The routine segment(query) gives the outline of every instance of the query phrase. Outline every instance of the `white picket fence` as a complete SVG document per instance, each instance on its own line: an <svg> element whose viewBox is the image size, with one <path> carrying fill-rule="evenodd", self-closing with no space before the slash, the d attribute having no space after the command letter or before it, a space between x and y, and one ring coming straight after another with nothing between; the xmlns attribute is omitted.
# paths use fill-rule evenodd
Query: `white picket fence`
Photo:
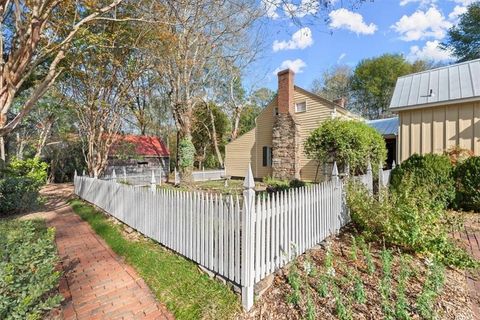
<svg viewBox="0 0 480 320"><path fill-rule="evenodd" d="M84 176L75 176L75 194L105 211L136 230L242 287L242 303L247 311L253 304L254 285L261 280L329 236L338 232L349 220L348 211L345 204L343 183L338 177L338 170L333 176L331 181L268 195L268 194L255 195L253 176L250 168L244 184L243 197L214 195L201 192L190 192L152 188L137 188L112 181L105 181ZM365 175L372 179L371 170Z"/></svg>

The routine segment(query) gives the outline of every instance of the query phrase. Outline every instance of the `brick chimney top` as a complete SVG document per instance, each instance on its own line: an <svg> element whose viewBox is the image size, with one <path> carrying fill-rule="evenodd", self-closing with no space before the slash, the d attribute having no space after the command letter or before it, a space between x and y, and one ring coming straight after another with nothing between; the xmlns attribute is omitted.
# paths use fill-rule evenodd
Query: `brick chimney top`
<svg viewBox="0 0 480 320"><path fill-rule="evenodd" d="M289 69L280 71L277 75L278 77L278 113L293 113L294 103L294 72Z"/></svg>
<svg viewBox="0 0 480 320"><path fill-rule="evenodd" d="M347 103L347 98L345 97L341 97L339 98L338 98L334 100L333 99L333 103L334 103L343 108L345 108Z"/></svg>

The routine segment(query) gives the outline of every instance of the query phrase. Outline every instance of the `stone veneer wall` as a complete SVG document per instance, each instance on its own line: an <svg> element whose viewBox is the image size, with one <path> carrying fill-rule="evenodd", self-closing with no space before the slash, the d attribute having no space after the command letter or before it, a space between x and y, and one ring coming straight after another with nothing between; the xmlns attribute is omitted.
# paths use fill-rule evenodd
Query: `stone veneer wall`
<svg viewBox="0 0 480 320"><path fill-rule="evenodd" d="M296 179L300 179L300 173L299 168L300 168L298 151L299 153L299 136L298 127L291 113L281 113L275 116L273 127L272 154L272 161L273 177L279 179L285 179L289 180Z"/></svg>

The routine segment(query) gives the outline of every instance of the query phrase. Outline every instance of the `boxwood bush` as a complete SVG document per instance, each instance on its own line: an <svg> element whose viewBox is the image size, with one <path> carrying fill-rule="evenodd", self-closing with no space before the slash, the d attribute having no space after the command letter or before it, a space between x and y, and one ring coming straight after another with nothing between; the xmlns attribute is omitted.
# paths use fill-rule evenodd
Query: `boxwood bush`
<svg viewBox="0 0 480 320"><path fill-rule="evenodd" d="M43 221L4 221L0 221L0 319L41 319L45 312L59 305L62 297L55 292L59 282L60 272L54 270L59 260L54 242L54 229L47 229Z"/></svg>
<svg viewBox="0 0 480 320"><path fill-rule="evenodd" d="M480 156L471 157L458 164L454 172L457 192L456 195L456 203L458 207L467 210L472 210L480 213Z"/></svg>
<svg viewBox="0 0 480 320"><path fill-rule="evenodd" d="M428 186L430 195L433 199L441 203L444 208L451 204L455 198L455 187L453 173L453 167L448 156L442 155L430 154L422 155L414 154L401 164L392 170L390 188L393 190L399 189L405 181L406 177L413 180L413 183L418 186Z"/></svg>

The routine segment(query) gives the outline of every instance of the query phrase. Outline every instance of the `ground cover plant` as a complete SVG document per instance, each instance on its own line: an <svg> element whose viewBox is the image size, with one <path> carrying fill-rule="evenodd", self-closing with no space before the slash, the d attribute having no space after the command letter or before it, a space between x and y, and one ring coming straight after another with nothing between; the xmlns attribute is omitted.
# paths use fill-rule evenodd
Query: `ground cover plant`
<svg viewBox="0 0 480 320"><path fill-rule="evenodd" d="M41 319L47 311L59 306L62 298L56 291L59 282L60 272L55 270L58 260L56 248L54 241L54 229L47 229L43 221L0 220L0 319Z"/></svg>
<svg viewBox="0 0 480 320"><path fill-rule="evenodd" d="M309 319L311 314L315 314L317 319L468 319L473 319L468 302L468 292L464 284L464 274L445 267L435 259L402 253L398 250L385 248L382 241L367 242L358 232L351 228L338 237L330 239L325 246L312 250L301 256L287 269L279 273L274 280L274 284L257 302L254 309L242 318L247 319ZM352 256L352 250L357 247L356 256ZM374 264L373 273L369 264Z"/></svg>
<svg viewBox="0 0 480 320"><path fill-rule="evenodd" d="M164 248L154 241L140 237L133 239L127 237L121 224L115 223L105 215L91 206L79 200L72 200L70 204L75 212L84 220L88 222L96 233L100 235L115 252L125 258L126 262L134 267L139 274L145 281L160 302L164 303L177 319L231 319L240 309L239 299L231 289L217 281L211 279L205 274L199 271L198 266L194 263Z"/></svg>

